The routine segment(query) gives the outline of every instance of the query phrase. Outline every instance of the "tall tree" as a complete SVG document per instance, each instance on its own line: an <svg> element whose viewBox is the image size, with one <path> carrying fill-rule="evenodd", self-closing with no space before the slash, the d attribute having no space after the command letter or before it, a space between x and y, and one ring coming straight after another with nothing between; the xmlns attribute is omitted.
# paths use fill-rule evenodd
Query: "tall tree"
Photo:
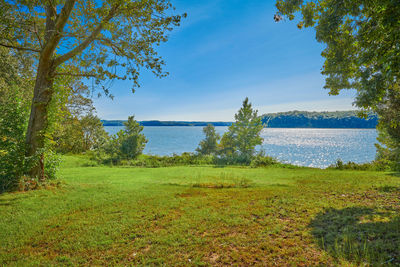
<svg viewBox="0 0 400 267"><path fill-rule="evenodd" d="M297 13L302 17L297 27L313 27L316 31L316 39L327 45L321 54L325 59L322 72L326 77L325 88L329 89L331 95L337 95L342 89L355 89L357 93L355 103L359 108L376 111L381 118L379 129L384 129L389 136L396 139L400 128L399 116L392 116L391 112L396 112L395 108L398 96L400 71L400 5L398 0L295 0L280 0L276 3L279 13L274 17L277 22L285 16L292 20Z"/></svg>
<svg viewBox="0 0 400 267"><path fill-rule="evenodd" d="M156 76L162 77L167 74L162 69L164 62L157 54L155 46L167 40L167 33L175 26L179 26L181 15L171 15L172 4L167 0L29 0L15 0L9 1L1 0L0 5L0 46L23 52L35 59L36 75L33 98L28 128L26 135L27 151L28 156L36 155L45 145L45 136L48 126L49 106L54 95L54 82L57 76L65 75L89 78L93 78L96 85L107 79L131 79L134 87L138 85L139 70L142 66L151 69ZM42 175L43 158L36 167L31 170L31 175L38 176ZM108 89L102 84L105 94L109 94Z"/></svg>
<svg viewBox="0 0 400 267"><path fill-rule="evenodd" d="M209 124L203 128L203 132L205 135L205 139L201 141L200 142L198 148L196 148L196 150L199 154L204 155L209 155L216 154L218 151L218 142L220 138L220 135L216 132L215 127L211 124Z"/></svg>
<svg viewBox="0 0 400 267"><path fill-rule="evenodd" d="M325 88L330 89L330 94L337 95L341 89L357 89L356 103L360 108L376 108L394 87L400 74L400 47L399 43L400 35L400 6L398 0L319 0L315 1L307 0L279 0L276 5L281 15L287 16L291 20L300 12L302 20L298 23L298 27L313 27L316 31L316 40L327 45L321 54L325 59L322 72L326 77ZM276 15L276 20L280 20L282 16Z"/></svg>
<svg viewBox="0 0 400 267"><path fill-rule="evenodd" d="M262 118L258 116L258 111L253 109L252 105L247 97L243 102L242 106L239 110L235 115L235 122L230 126L228 131L222 137L220 146L221 146L222 153L229 155L237 153L241 155L251 157L254 153L256 145L261 145L263 140L260 136L261 130L263 129Z"/></svg>

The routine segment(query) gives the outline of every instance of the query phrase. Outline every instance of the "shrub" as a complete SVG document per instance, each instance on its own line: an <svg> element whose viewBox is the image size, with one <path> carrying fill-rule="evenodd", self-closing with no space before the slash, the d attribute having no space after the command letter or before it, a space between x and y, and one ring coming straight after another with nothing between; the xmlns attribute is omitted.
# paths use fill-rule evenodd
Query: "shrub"
<svg viewBox="0 0 400 267"><path fill-rule="evenodd" d="M253 167L265 167L277 164L279 164L279 163L275 158L263 155L256 155L251 161L250 166Z"/></svg>
<svg viewBox="0 0 400 267"><path fill-rule="evenodd" d="M213 125L209 124L207 126L203 128L203 132L205 135L205 139L200 142L199 147L195 150L201 155L213 155L217 154L218 150L218 142L220 138L219 134L216 133L215 128Z"/></svg>
<svg viewBox="0 0 400 267"><path fill-rule="evenodd" d="M125 127L124 129L119 131L116 135L112 136L104 146L100 148L97 154L98 158L105 163L118 164L123 160L132 160L136 158L141 155L147 141L146 137L140 132L143 130L143 126L140 126L138 122L134 120L134 116L130 116L127 122L124 123Z"/></svg>
<svg viewBox="0 0 400 267"><path fill-rule="evenodd" d="M341 160L339 158L335 163L329 166L328 165L328 169L349 170L359 170L366 171L364 170L376 171L383 171L388 169L389 167L388 165L378 161L374 161L367 163L357 163L349 161L350 162L345 163Z"/></svg>
<svg viewBox="0 0 400 267"><path fill-rule="evenodd" d="M11 90L6 94L1 96L0 103L0 167L0 192L8 191L17 189L23 172L25 148L25 133L27 118L27 111L22 101L18 95L18 90Z"/></svg>

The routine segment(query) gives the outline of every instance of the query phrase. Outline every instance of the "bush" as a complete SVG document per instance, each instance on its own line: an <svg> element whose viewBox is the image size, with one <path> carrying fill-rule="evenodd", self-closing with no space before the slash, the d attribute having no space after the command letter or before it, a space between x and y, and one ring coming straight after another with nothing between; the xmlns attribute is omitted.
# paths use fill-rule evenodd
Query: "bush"
<svg viewBox="0 0 400 267"><path fill-rule="evenodd" d="M234 165L239 166L264 167L279 164L283 166L284 164L279 163L276 159L262 154L261 153L255 156L241 155L220 156L214 155L202 155L185 152L180 155L174 154L171 156L141 155L132 160L114 160L106 155L101 153L93 154L91 159L103 164L110 165L157 168L158 167L182 166L189 165L214 165L223 166ZM291 165L285 165L286 167Z"/></svg>
<svg viewBox="0 0 400 267"><path fill-rule="evenodd" d="M237 153L233 154L223 155L214 158L214 164L219 165L234 165L249 166L251 162L253 157L251 155L245 154L240 154Z"/></svg>
<svg viewBox="0 0 400 267"><path fill-rule="evenodd" d="M218 142L220 138L219 134L216 131L214 126L210 124L209 124L203 128L203 132L205 135L205 139L200 142L198 147L195 151L201 155L214 155L218 153Z"/></svg>
<svg viewBox="0 0 400 267"><path fill-rule="evenodd" d="M267 156L261 155L256 155L252 160L250 164L251 167L265 167L277 164L279 164L279 163L275 158Z"/></svg>
<svg viewBox="0 0 400 267"><path fill-rule="evenodd" d="M344 163L342 160L338 159L335 164L330 165L327 169L347 170L358 170L367 171L365 170L374 171L383 171L388 169L388 165L378 161L374 161L367 163L357 163L349 161L350 162Z"/></svg>
<svg viewBox="0 0 400 267"><path fill-rule="evenodd" d="M27 188L31 189L36 187L37 179L23 178L23 175L27 173L33 166L39 162L38 157L43 154L45 159L44 161L45 177L51 179L55 177L59 161L59 157L48 149L38 150L38 154L30 157L25 157L25 135L28 117L28 104L20 97L21 91L17 88L14 90L9 90L1 95L0 100L0 167L0 192L10 191ZM20 187L24 180L28 181L31 185Z"/></svg>
<svg viewBox="0 0 400 267"><path fill-rule="evenodd" d="M124 129L119 131L116 135L112 136L104 146L100 148L97 154L99 160L105 163L118 164L122 161L132 160L136 158L141 155L147 141L146 137L140 132L143 130L143 126L140 126L138 122L135 121L133 116L130 116L127 122L124 123L125 127Z"/></svg>
<svg viewBox="0 0 400 267"><path fill-rule="evenodd" d="M25 132L27 120L27 110L17 93L19 90L11 90L6 94L1 96L0 103L0 167L0 192L8 191L17 189L24 169L25 139Z"/></svg>
<svg viewBox="0 0 400 267"><path fill-rule="evenodd" d="M173 166L196 165L209 165L213 164L214 160L214 156L201 156L191 153L184 153L180 155L164 156L146 155L142 155L135 160L127 161L120 162L125 165L140 167L166 167Z"/></svg>

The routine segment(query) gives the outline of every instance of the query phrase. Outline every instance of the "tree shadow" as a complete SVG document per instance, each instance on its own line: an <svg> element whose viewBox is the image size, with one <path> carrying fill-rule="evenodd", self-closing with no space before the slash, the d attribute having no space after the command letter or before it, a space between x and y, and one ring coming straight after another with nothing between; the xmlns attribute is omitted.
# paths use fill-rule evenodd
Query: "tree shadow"
<svg viewBox="0 0 400 267"><path fill-rule="evenodd" d="M392 186L387 185L379 187L376 189L380 192L389 193L400 193L400 186Z"/></svg>
<svg viewBox="0 0 400 267"><path fill-rule="evenodd" d="M400 217L398 213L394 212L378 212L373 209L365 207L348 207L350 208L339 209L329 208L317 214L315 218L310 222L311 232L316 239L319 246L333 256L336 260L345 260L350 261L359 265L365 264L375 266L400 266Z"/></svg>
<svg viewBox="0 0 400 267"><path fill-rule="evenodd" d="M0 206L9 206L14 205L18 200L28 197L23 195L19 194L15 196L9 197L3 197L6 195L1 195L0 193Z"/></svg>

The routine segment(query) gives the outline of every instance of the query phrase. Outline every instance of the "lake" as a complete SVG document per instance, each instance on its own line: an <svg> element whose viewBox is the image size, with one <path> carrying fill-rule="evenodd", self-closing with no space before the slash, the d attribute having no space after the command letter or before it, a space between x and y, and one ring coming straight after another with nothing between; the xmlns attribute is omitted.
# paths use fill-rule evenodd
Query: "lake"
<svg viewBox="0 0 400 267"><path fill-rule="evenodd" d="M258 149L263 148L267 155L275 157L281 161L297 165L304 166L324 168L336 162L337 159L341 159L346 162L349 161L360 163L368 162L374 160L376 151L374 144L376 141L377 133L375 129L321 129L299 128L264 128L261 135L264 139L263 143ZM203 127L155 126L144 127L143 132L148 140L144 153L155 155L172 155L173 153L180 154L184 152L194 152L199 143L204 137L202 130ZM118 126L105 126L106 131L111 134L114 134L124 127ZM221 134L227 131L228 127L215 127L217 132Z"/></svg>

